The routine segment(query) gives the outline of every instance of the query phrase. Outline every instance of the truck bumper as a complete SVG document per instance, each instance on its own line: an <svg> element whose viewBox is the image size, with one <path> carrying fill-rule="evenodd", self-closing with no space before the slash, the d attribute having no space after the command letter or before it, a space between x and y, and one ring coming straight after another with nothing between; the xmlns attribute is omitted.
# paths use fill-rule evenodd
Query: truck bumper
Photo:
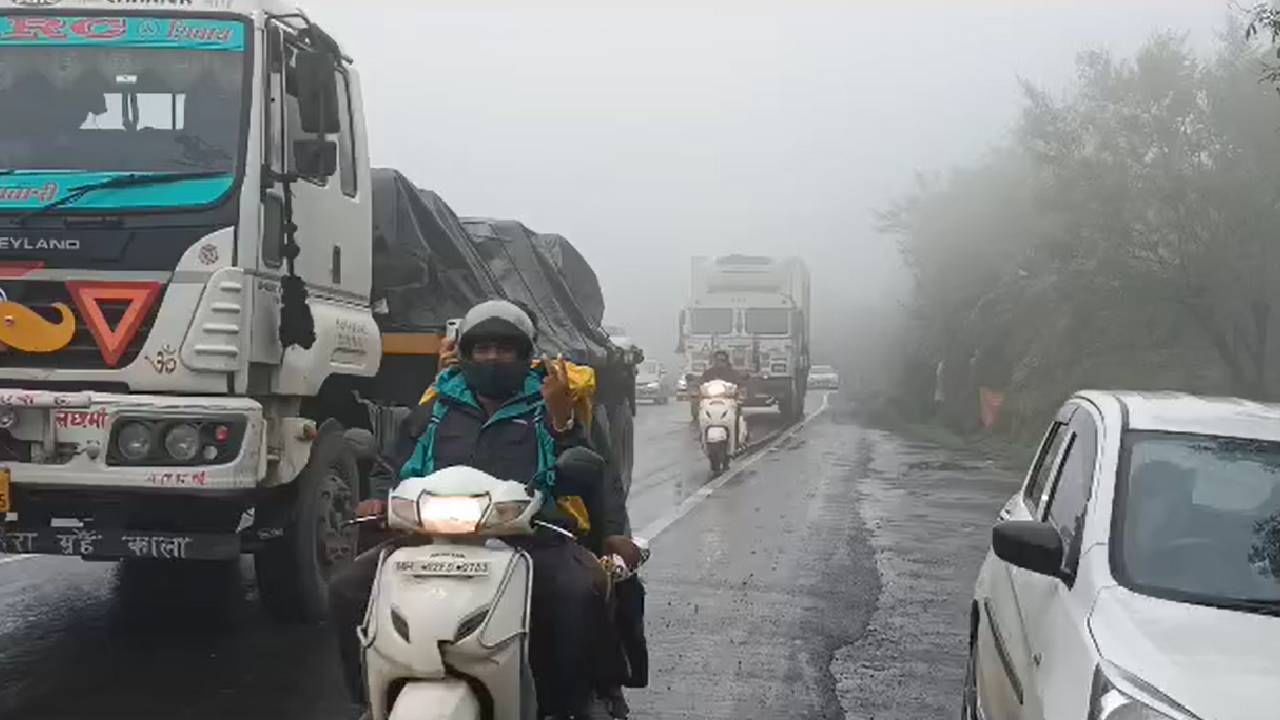
<svg viewBox="0 0 1280 720"><path fill-rule="evenodd" d="M81 392L55 392L0 389L0 425L9 424L0 433L0 470L6 470L15 495L25 488L145 490L156 494L217 495L255 488L265 473L264 423L261 405L251 399L228 397L174 397ZM158 429L176 421L223 422L241 427L238 448L230 448L216 464L151 462L133 465L117 458L111 446L114 426L125 420L152 421ZM164 442L159 431L152 439L153 447Z"/></svg>
<svg viewBox="0 0 1280 720"><path fill-rule="evenodd" d="M243 511L252 505L265 469L264 424L261 405L245 398L144 396L89 392L55 392L0 389L0 510L0 553L52 554L97 558L223 559L237 556L242 550L238 531ZM152 423L154 448L172 423L185 421L212 427L223 424L237 428L238 440L217 450L217 464L182 463L153 457L147 464L127 465L111 448L117 423L136 420Z"/></svg>
<svg viewBox="0 0 1280 720"><path fill-rule="evenodd" d="M752 407L762 407L777 404L778 399L791 394L794 383L794 379L790 377L780 377L760 378L751 378L748 384L748 395L743 406Z"/></svg>

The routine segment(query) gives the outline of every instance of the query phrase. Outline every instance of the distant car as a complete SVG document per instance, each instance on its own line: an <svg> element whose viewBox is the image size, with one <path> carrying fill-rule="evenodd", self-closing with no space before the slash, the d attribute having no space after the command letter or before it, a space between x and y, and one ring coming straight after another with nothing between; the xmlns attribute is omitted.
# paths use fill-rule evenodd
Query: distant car
<svg viewBox="0 0 1280 720"><path fill-rule="evenodd" d="M645 361L638 366L635 378L635 395L637 401L650 401L656 404L668 404L672 393L665 368L662 364L654 361Z"/></svg>
<svg viewBox="0 0 1280 720"><path fill-rule="evenodd" d="M1280 406L1169 393L1083 392L1062 406L1046 433L1021 490L1004 505L992 535L992 548L980 570L970 614L970 648L961 718L1044 720L1146 718L1153 720L1252 720L1277 717L1276 685L1280 672L1280 425Z"/></svg>
<svg viewBox="0 0 1280 720"><path fill-rule="evenodd" d="M808 377L807 385L809 389L839 389L840 385L840 380L839 375L835 368L829 365L816 365L811 367Z"/></svg>

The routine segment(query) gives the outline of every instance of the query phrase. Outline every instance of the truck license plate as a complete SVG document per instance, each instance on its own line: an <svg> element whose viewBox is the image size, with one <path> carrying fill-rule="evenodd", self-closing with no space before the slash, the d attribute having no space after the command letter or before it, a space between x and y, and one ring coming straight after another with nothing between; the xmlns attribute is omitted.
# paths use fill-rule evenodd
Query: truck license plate
<svg viewBox="0 0 1280 720"><path fill-rule="evenodd" d="M7 468L0 468L0 523L4 520L3 516L11 510L11 483L10 470Z"/></svg>
<svg viewBox="0 0 1280 720"><path fill-rule="evenodd" d="M486 561L473 561L453 559L431 559L419 561L401 561L397 563L397 570L404 573L418 577L475 577L488 576L490 572L490 563Z"/></svg>

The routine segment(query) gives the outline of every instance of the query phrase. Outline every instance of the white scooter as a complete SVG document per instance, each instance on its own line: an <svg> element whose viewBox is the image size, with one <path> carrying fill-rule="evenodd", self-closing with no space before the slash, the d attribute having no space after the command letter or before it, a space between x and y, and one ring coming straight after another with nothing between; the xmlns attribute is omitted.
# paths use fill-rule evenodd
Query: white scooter
<svg viewBox="0 0 1280 720"><path fill-rule="evenodd" d="M520 482L500 480L474 468L456 465L424 477L402 480L389 495L388 527L423 537L429 544L411 544L384 551L360 634L371 720L533 720L538 717L535 689L528 659L528 622L533 567L529 556L501 539L532 535L538 525L565 532L534 519L543 503L543 495ZM557 464L557 484L568 487L572 480L602 473L603 461L595 454L577 447L564 453ZM634 571L615 555L600 560L614 581L626 580Z"/></svg>
<svg viewBox="0 0 1280 720"><path fill-rule="evenodd" d="M712 380L701 385L699 391L699 410L698 414L701 443L713 473L718 474L727 469L731 458L747 443L747 428L745 419L742 414L738 396L740 390L736 384L720 380Z"/></svg>

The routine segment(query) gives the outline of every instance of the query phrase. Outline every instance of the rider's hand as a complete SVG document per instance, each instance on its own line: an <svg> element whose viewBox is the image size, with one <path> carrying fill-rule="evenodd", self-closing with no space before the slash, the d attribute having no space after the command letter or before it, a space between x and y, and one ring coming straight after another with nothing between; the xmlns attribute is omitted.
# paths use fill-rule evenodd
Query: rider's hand
<svg viewBox="0 0 1280 720"><path fill-rule="evenodd" d="M387 505L386 501L376 498L369 498L359 502L356 508L356 517L381 516L385 516L387 511Z"/></svg>
<svg viewBox="0 0 1280 720"><path fill-rule="evenodd" d="M544 356L543 363L546 370L546 376L541 387L541 391L553 428L566 428L573 418L573 401L570 391L567 367L563 356L558 356L553 362Z"/></svg>
<svg viewBox="0 0 1280 720"><path fill-rule="evenodd" d="M616 554L623 558L629 568L634 571L641 564L643 559L641 551L629 537L618 535L606 537L603 541L604 554Z"/></svg>
<svg viewBox="0 0 1280 720"><path fill-rule="evenodd" d="M445 370L459 363L457 341L451 338L446 338L441 345L439 357L439 368L441 373Z"/></svg>

